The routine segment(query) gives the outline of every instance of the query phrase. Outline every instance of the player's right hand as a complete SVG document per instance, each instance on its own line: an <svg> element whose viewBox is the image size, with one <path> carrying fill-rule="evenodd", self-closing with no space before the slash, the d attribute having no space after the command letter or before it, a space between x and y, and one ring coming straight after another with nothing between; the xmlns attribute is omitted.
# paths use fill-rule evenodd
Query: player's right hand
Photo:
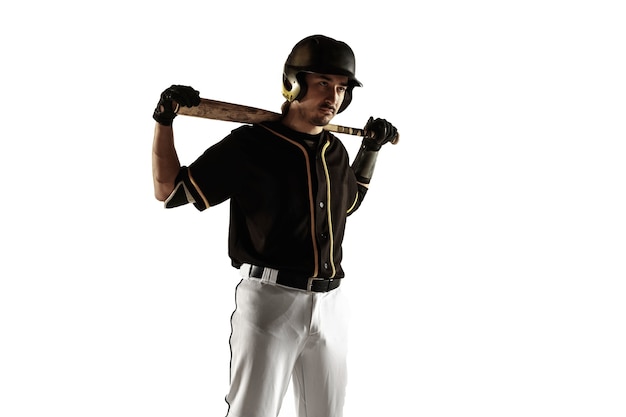
<svg viewBox="0 0 626 417"><path fill-rule="evenodd" d="M198 91L189 86L173 85L161 93L160 99L153 113L153 117L160 125L171 126L179 105L190 107L196 106L200 104L200 95Z"/></svg>

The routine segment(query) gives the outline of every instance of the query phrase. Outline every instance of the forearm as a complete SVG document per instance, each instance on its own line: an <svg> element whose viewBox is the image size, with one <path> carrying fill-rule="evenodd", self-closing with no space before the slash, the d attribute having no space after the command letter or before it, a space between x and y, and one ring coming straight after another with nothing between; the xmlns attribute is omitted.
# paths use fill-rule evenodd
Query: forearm
<svg viewBox="0 0 626 417"><path fill-rule="evenodd" d="M362 144L352 164L352 168L355 174L358 183L362 185L367 189L373 175L378 155L378 150L374 150L363 144Z"/></svg>
<svg viewBox="0 0 626 417"><path fill-rule="evenodd" d="M369 184L373 175L377 157L378 157L378 150L373 150L368 148L367 143L363 143L351 166L356 178L358 190L357 199L354 205L349 212L349 215L355 212L360 206L364 199L369 187Z"/></svg>
<svg viewBox="0 0 626 417"><path fill-rule="evenodd" d="M175 186L175 180L180 169L180 164L174 144L174 138L173 131L171 126L166 126L156 123L154 134L152 153L152 169L155 198L160 201L164 201L169 197Z"/></svg>

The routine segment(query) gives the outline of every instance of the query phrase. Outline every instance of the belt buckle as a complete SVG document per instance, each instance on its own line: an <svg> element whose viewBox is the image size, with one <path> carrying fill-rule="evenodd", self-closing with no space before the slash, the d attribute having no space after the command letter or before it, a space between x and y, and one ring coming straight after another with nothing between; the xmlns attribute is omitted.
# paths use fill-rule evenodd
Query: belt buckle
<svg viewBox="0 0 626 417"><path fill-rule="evenodd" d="M308 277L307 287L307 291L312 292L313 292L312 287L314 282L317 281L327 281L329 286L332 281L334 280L332 278L328 279L324 278L310 277L309 279Z"/></svg>
<svg viewBox="0 0 626 417"><path fill-rule="evenodd" d="M307 290L308 292L312 292L312 288L313 282L320 280L320 278L313 277L309 277L311 278L308 278L307 286Z"/></svg>

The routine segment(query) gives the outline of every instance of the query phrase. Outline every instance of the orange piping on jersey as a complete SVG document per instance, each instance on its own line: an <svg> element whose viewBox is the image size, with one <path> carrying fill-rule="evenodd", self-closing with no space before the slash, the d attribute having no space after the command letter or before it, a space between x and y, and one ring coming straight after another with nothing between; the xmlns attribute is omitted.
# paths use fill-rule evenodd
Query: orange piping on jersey
<svg viewBox="0 0 626 417"><path fill-rule="evenodd" d="M206 208L209 208L210 206L205 196L202 192L200 188L197 184L191 173L189 169L187 171L190 180L196 190L201 197L204 203Z"/></svg>
<svg viewBox="0 0 626 417"><path fill-rule="evenodd" d="M336 269L334 263L334 245L331 207L331 191L330 176L326 160L325 155L327 149L330 145L330 141L328 139L322 150L321 156L325 174L326 178L327 187L327 212L329 229L330 249L330 261L332 268L332 274L330 278L334 278L336 274Z"/></svg>
<svg viewBox="0 0 626 417"><path fill-rule="evenodd" d="M314 272L312 277L318 277L318 272L319 256L316 238L314 210L314 202L312 184L310 163L307 150L302 145L291 139L261 124L258 125L271 132L275 135L285 140L298 147L303 153L305 160L307 176L310 209L311 225L311 236L314 255Z"/></svg>

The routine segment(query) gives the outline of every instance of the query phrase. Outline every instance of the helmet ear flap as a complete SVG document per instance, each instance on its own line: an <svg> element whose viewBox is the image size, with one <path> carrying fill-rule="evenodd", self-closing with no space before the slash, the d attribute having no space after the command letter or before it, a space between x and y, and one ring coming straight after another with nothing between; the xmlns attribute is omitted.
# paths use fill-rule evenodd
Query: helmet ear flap
<svg viewBox="0 0 626 417"><path fill-rule="evenodd" d="M289 76L285 73L283 73L283 77L282 94L287 101L291 102L295 99L299 92L300 88L297 81L294 77L291 81Z"/></svg>
<svg viewBox="0 0 626 417"><path fill-rule="evenodd" d="M300 72L296 74L296 78L298 82L299 91L298 92L295 96L294 100L298 100L302 98L306 95L307 91L307 85L305 79L305 74L306 73Z"/></svg>
<svg viewBox="0 0 626 417"><path fill-rule="evenodd" d="M293 74L283 73L283 96L290 102L297 100L303 97L306 93L307 88L304 79L304 74L300 72Z"/></svg>

